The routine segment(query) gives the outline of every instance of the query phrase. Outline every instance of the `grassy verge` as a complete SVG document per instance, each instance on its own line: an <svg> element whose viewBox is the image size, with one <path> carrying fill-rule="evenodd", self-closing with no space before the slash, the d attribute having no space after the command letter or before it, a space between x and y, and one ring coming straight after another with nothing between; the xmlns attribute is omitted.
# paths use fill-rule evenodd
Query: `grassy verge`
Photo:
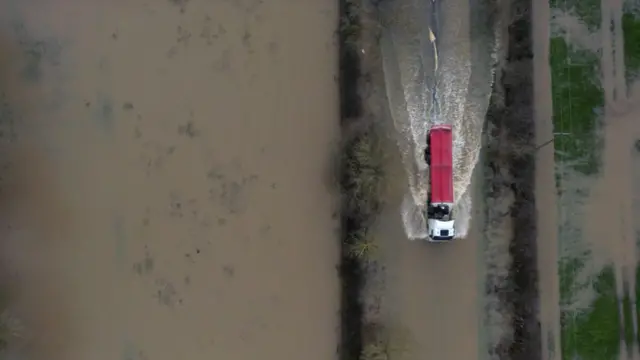
<svg viewBox="0 0 640 360"><path fill-rule="evenodd" d="M562 334L561 338L562 344L562 359L570 359L613 360L618 358L620 339L620 323L616 293L614 270L609 266L603 269L594 279L592 285L595 297L590 307L586 310L563 311L561 319Z"/></svg>
<svg viewBox="0 0 640 360"><path fill-rule="evenodd" d="M561 37L553 37L550 41L550 58L552 85L553 113L553 121L555 137L556 161L570 166L575 170L586 175L591 175L597 173L601 166L600 149L603 145L601 139L598 135L598 130L602 125L597 109L604 107L604 93L599 81L599 59L597 55L585 50L575 49Z"/></svg>
<svg viewBox="0 0 640 360"><path fill-rule="evenodd" d="M383 176L380 140L373 122L366 114L360 94L364 84L362 71L363 65L359 52L364 35L360 0L340 0L339 57L340 97L341 123L343 143L339 165L339 183L342 195L341 218L342 229L341 238L341 256L340 275L342 283L341 308L341 335L339 351L339 358L343 360L353 360L363 358L370 360L384 359L368 340L363 338L365 330L362 297L363 289L366 279L366 263L376 248L370 234L369 230L381 206L380 195Z"/></svg>
<svg viewBox="0 0 640 360"><path fill-rule="evenodd" d="M628 82L635 80L640 73L640 9L635 9L626 5L622 17L622 28L624 35L624 46L626 73L626 77Z"/></svg>
<svg viewBox="0 0 640 360"><path fill-rule="evenodd" d="M579 274L585 269L585 262L584 258L573 257L571 258L560 259L559 268L560 298L561 306L569 306L574 303L576 294L590 286L588 282L579 282Z"/></svg>

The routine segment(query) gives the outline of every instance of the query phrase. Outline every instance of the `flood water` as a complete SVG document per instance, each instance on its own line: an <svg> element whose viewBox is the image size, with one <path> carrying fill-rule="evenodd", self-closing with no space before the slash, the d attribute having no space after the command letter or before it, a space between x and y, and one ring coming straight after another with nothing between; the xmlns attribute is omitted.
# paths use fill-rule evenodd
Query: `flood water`
<svg viewBox="0 0 640 360"><path fill-rule="evenodd" d="M386 169L389 189L374 237L383 241L379 257L384 269L381 317L390 323L396 337L401 332L400 349L392 357L404 359L481 359L488 354L485 321L485 249L482 212L484 205L481 171L475 172L481 145L481 135L491 92L494 60L497 46L497 24L491 17L495 4L485 1L452 0L447 1L397 0L385 2L380 14L383 20L381 52L391 127L389 136L394 140ZM456 203L455 214L459 238L444 244L431 244L426 241L426 225L423 213L428 187L428 169L422 157L429 126L442 123L452 124L454 131L454 192Z"/></svg>
<svg viewBox="0 0 640 360"><path fill-rule="evenodd" d="M426 226L422 211L427 201L428 171L423 155L428 129L435 124L452 124L454 133L454 189L456 221L456 233L463 239L469 231L471 212L471 200L470 185L481 147L481 134L491 92L497 47L497 22L491 20L496 5L486 1L453 1L397 0L386 3L381 10L383 26L381 45L389 106L396 133L395 138L401 153L408 180L408 192L401 210L405 229L408 238L424 238Z"/></svg>
<svg viewBox="0 0 640 360"><path fill-rule="evenodd" d="M0 16L0 92L0 158L2 165L2 259L12 291L11 309L24 323L25 348L20 351L33 359L239 359L329 359L335 356L338 335L337 220L332 217L338 203L327 182L332 149L338 139L337 56L333 36L337 23L337 3L322 1L147 1L47 0L18 1L2 0Z"/></svg>

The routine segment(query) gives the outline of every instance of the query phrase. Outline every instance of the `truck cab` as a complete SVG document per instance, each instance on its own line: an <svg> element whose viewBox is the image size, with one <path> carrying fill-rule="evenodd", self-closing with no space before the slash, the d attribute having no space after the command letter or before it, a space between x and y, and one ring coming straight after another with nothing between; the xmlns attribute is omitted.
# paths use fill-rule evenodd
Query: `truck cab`
<svg viewBox="0 0 640 360"><path fill-rule="evenodd" d="M454 227L455 223L453 211L454 200L453 183L453 152L452 129L451 125L437 125L429 129L427 136L427 146L425 150L425 160L429 168L429 181L428 202L426 205L426 212L429 241L434 242L451 241L455 236L455 231Z"/></svg>
<svg viewBox="0 0 640 360"><path fill-rule="evenodd" d="M438 204L434 206L428 204L427 211L427 221L429 240L433 242L448 241L453 239L455 235L453 215L452 210L448 204Z"/></svg>

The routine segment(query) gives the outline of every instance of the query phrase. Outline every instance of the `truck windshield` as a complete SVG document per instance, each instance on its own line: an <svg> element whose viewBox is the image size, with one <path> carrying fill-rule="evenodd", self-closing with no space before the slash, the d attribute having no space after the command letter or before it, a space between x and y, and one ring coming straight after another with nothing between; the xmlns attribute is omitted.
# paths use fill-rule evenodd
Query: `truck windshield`
<svg viewBox="0 0 640 360"><path fill-rule="evenodd" d="M448 205L439 205L433 208L433 218L438 219L436 220L449 221L451 218L451 213L450 209Z"/></svg>

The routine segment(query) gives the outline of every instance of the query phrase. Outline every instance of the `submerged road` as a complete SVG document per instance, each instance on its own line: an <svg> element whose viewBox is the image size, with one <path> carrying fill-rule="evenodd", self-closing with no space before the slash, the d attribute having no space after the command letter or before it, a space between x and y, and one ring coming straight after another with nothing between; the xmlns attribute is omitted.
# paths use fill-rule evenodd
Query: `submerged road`
<svg viewBox="0 0 640 360"><path fill-rule="evenodd" d="M406 158L395 149L390 149L396 156L389 161L387 178L392 180L385 208L375 235L382 239L381 256L387 270L385 314L395 327L404 331L403 351L406 359L477 359L485 350L486 341L481 333L484 285L484 259L481 210L483 205L479 181L473 181L469 188L474 204L474 217L467 237L448 244L430 244L420 240L408 241L399 212L402 200L408 189L407 176L424 176L415 164L406 164ZM479 0L456 0L439 2L410 0L398 0L385 3L381 9L383 26L382 53L385 64L385 76L390 109L396 128L404 126L398 141L400 152L407 149L415 150L415 114L428 115L434 109L449 116L448 121L465 130L472 148L478 140L491 89L491 53L493 49L494 32L489 23L489 5ZM461 160L466 164L474 160L470 158Z"/></svg>

